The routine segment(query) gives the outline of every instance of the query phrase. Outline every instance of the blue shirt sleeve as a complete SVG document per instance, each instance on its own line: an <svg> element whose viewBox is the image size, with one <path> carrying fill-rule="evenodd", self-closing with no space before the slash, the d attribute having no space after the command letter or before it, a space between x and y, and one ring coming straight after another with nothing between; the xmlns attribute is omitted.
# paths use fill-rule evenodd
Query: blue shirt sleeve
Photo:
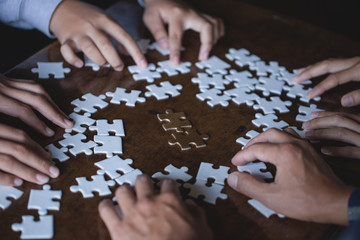
<svg viewBox="0 0 360 240"><path fill-rule="evenodd" d="M349 226L344 232L339 239L344 240L351 240L360 239L360 188L356 188L352 193L349 199L348 206L348 216Z"/></svg>
<svg viewBox="0 0 360 240"><path fill-rule="evenodd" d="M55 37L50 31L49 27L51 18L54 12L59 4L62 0L0 0L0 21L8 25L19 28L28 29L36 29L40 31L46 35L51 38Z"/></svg>

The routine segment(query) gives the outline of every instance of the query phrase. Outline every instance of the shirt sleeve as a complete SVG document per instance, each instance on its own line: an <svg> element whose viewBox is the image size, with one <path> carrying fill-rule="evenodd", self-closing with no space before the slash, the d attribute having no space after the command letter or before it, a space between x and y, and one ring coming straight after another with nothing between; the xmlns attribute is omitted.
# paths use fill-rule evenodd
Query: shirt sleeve
<svg viewBox="0 0 360 240"><path fill-rule="evenodd" d="M28 29L36 29L40 31L46 35L51 38L55 37L50 31L49 27L51 18L54 12L59 4L62 0L0 0L0 21L8 25L19 28Z"/></svg>
<svg viewBox="0 0 360 240"><path fill-rule="evenodd" d="M349 225L348 227L339 238L341 240L349 240L360 239L360 188L356 188L352 193L349 199L348 206L348 217Z"/></svg>

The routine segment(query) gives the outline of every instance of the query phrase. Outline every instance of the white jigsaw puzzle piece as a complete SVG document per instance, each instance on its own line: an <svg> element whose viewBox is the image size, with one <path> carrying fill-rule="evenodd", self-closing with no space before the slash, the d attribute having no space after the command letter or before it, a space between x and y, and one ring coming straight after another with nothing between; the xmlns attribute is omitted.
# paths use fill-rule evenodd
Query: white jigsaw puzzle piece
<svg viewBox="0 0 360 240"><path fill-rule="evenodd" d="M284 86L284 90L287 91L287 97L295 99L297 96L300 97L300 101L308 103L310 102L310 98L308 97L308 93L313 89L311 88L305 89L303 84L295 84L291 86ZM312 99L315 101L319 101L321 98L321 97L317 97Z"/></svg>
<svg viewBox="0 0 360 240"><path fill-rule="evenodd" d="M185 74L190 72L191 62L180 62L179 65L173 65L170 60L166 60L166 61L157 62L160 67L156 69L159 72L165 72L169 75L167 76L172 76L179 75L179 73L184 74Z"/></svg>
<svg viewBox="0 0 360 240"><path fill-rule="evenodd" d="M255 89L262 91L263 95L265 96L269 96L270 94L271 93L279 95L281 95L282 92L285 85L286 84L282 81L277 80L276 75L272 75L269 77L260 77L258 81L259 81L259 83L255 85Z"/></svg>
<svg viewBox="0 0 360 240"><path fill-rule="evenodd" d="M55 79L61 79L65 78L65 73L70 73L71 69L69 68L64 68L63 66L63 62L38 62L37 65L39 67L35 68L33 68L30 70L34 73L38 73L39 80L40 79L49 79L51 74L52 75L53 75Z"/></svg>
<svg viewBox="0 0 360 240"><path fill-rule="evenodd" d="M54 232L54 219L52 215L50 215L40 216L40 220L38 221L34 221L34 216L29 215L26 215L22 216L22 223L16 223L12 224L12 230L15 231L21 231L20 239L49 239L53 238Z"/></svg>
<svg viewBox="0 0 360 240"><path fill-rule="evenodd" d="M106 180L103 174L97 174L99 175L95 175L91 176L92 180L90 181L87 180L86 177L80 177L76 178L78 185L74 185L70 187L70 191L74 193L79 192L81 192L84 198L89 198L94 197L93 191L94 192L98 192L100 196L104 196L109 195L112 193L109 187L114 185L116 184L114 180Z"/></svg>
<svg viewBox="0 0 360 240"><path fill-rule="evenodd" d="M290 125L286 122L282 120L276 122L275 120L279 119L278 118L275 114L268 114L264 115L260 113L256 113L255 115L256 119L252 120L252 122L256 127L267 126L262 130L265 131L271 128L282 129Z"/></svg>
<svg viewBox="0 0 360 240"><path fill-rule="evenodd" d="M129 107L135 107L136 103L139 102L143 103L147 100L145 98L141 97L140 98L141 91L137 90L132 90L128 93L124 88L116 88L115 92L107 92L106 95L107 96L112 98L110 102L114 104L121 104L121 102L125 102L126 103L125 105Z"/></svg>
<svg viewBox="0 0 360 240"><path fill-rule="evenodd" d="M162 100L167 99L170 97L168 96L175 97L181 95L180 90L182 90L183 86L179 84L175 85L172 85L169 81L165 81L160 83L160 87L155 84L149 85L145 87L150 91L144 93L147 98L153 96L157 98L157 100Z"/></svg>
<svg viewBox="0 0 360 240"><path fill-rule="evenodd" d="M231 97L227 95L223 94L224 95L218 95L222 92L221 91L215 88L211 88L213 89L200 89L201 93L196 94L196 96L199 100L203 101L208 100L207 103L209 106L213 107L220 104L221 106L226 107L229 105L229 102L227 101L231 100Z"/></svg>
<svg viewBox="0 0 360 240"><path fill-rule="evenodd" d="M130 172L136 170L130 166L133 162L133 160L131 159L123 159L118 156L114 156L112 157L95 163L95 165L104 171L111 179L115 179L119 177L124 174L126 174ZM118 171L119 171L123 172L122 173L121 175Z"/></svg>
<svg viewBox="0 0 360 240"><path fill-rule="evenodd" d="M304 122L310 120L311 118L311 113L314 112L323 111L322 109L318 109L316 105L315 104L311 104L309 107L305 106L299 106L298 112L300 113L296 116L296 121Z"/></svg>
<svg viewBox="0 0 360 240"><path fill-rule="evenodd" d="M179 181L185 182L189 181L192 177L191 175L187 173L188 169L188 168L184 166L180 168L177 168L175 167L171 164L170 164L164 168L165 172L167 172L167 174L161 173L163 172L158 172L152 175L152 178L158 179L159 181L158 186L160 186L161 182L165 179L171 179L175 181ZM181 184L177 182L178 186L182 185Z"/></svg>
<svg viewBox="0 0 360 240"><path fill-rule="evenodd" d="M154 50L158 51L161 55L165 56L170 55L170 49L165 49L161 48L159 44L156 42L154 42L148 46L148 49L153 50ZM180 50L183 51L186 49L183 47L182 46Z"/></svg>
<svg viewBox="0 0 360 240"><path fill-rule="evenodd" d="M28 205L28 209L37 209L40 216L41 215L45 215L47 214L47 210L54 210L59 211L60 209L60 202L58 201L53 201L56 200L61 200L62 195L62 191L60 190L51 190L51 189L50 185L46 184L47 185L44 185L42 190L35 189L31 189L29 197Z"/></svg>
<svg viewBox="0 0 360 240"><path fill-rule="evenodd" d="M230 83L230 81L223 78L223 75L219 74L214 74L209 76L208 74L204 73L198 73L197 77L191 79L192 82L199 85L199 88L203 88L207 89L213 86L214 88L222 90L225 89L225 85L226 85Z"/></svg>
<svg viewBox="0 0 360 240"><path fill-rule="evenodd" d="M96 131L97 133L97 135L103 135L107 136L111 134L109 133L114 133L115 136L125 136L125 133L123 124L123 120L119 119L117 119L113 120L113 123L109 123L108 120L102 119L100 120L96 120L95 125L89 127L89 130L92 131Z"/></svg>
<svg viewBox="0 0 360 240"><path fill-rule="evenodd" d="M261 109L262 110L264 114L268 114L275 113L275 110L277 110L281 113L286 113L290 111L288 107L292 105L292 102L290 101L284 101L279 98L281 97L271 97L271 100L269 101L264 98L255 99L255 100L258 104L257 105L253 105L253 108L257 110Z"/></svg>
<svg viewBox="0 0 360 240"><path fill-rule="evenodd" d="M94 141L99 145L94 147L94 153L97 154L106 154L107 157L111 157L115 154L121 154L123 153L122 144L122 138L119 136L110 136L98 135L94 135Z"/></svg>
<svg viewBox="0 0 360 240"><path fill-rule="evenodd" d="M83 134L82 133L78 133L75 135L71 135L67 133L68 134L64 134L64 139L60 141L59 142L60 145L64 147L68 147L69 149L69 152L75 156L81 153L86 153L84 154L89 155L93 154L92 148L93 148L98 145L94 142L90 140L87 142L83 142L87 137ZM69 146L73 147L69 148Z"/></svg>
<svg viewBox="0 0 360 240"><path fill-rule="evenodd" d="M65 132L68 132L75 131L79 133L83 133L86 131L86 127L84 127L81 125L90 126L96 121L94 119L90 118L91 114L87 112L82 115L77 113L72 112L69 116L73 121L74 123L73 127L68 129L65 129Z"/></svg>
<svg viewBox="0 0 360 240"><path fill-rule="evenodd" d="M250 93L250 89L247 87L238 87L236 88L231 89L224 91L225 96L226 95L231 96L231 99L235 104L240 105L245 103L249 106L251 106L254 104L254 100L261 98L255 93Z"/></svg>
<svg viewBox="0 0 360 240"><path fill-rule="evenodd" d="M260 133L254 130L247 131L246 136L248 138L240 137L235 141L238 143L242 145L243 145L242 148L243 150L244 148L250 140L254 138L258 135L260 134Z"/></svg>
<svg viewBox="0 0 360 240"><path fill-rule="evenodd" d="M225 78L235 83L233 84L238 88L243 87L247 87L252 90L256 89L255 88L255 84L259 82L258 81L256 78L252 78L252 74L248 71L245 71L239 72L235 70L230 70L230 74L225 76Z"/></svg>
<svg viewBox="0 0 360 240"><path fill-rule="evenodd" d="M12 201L9 200L9 198L16 200L20 198L23 194L23 191L11 186L6 186L0 185L0 208L4 210L10 206L12 202Z"/></svg>
<svg viewBox="0 0 360 240"><path fill-rule="evenodd" d="M92 68L93 71L99 71L101 67L105 67L110 68L111 66L110 64L106 64L102 66L99 65L95 63L89 58L85 55L84 56L84 65L85 67L89 67Z"/></svg>
<svg viewBox="0 0 360 240"><path fill-rule="evenodd" d="M67 160L71 158L66 154L64 153L68 151L68 149L64 147L60 148L57 148L54 144L50 144L45 147L50 154L51 154L52 158L52 159L56 159L61 162L67 161Z"/></svg>
<svg viewBox="0 0 360 240"><path fill-rule="evenodd" d="M149 83L155 82L154 81L154 79L159 78L161 78L161 74L160 73L156 71L156 66L152 63L150 64L149 64L147 68L143 69L142 69L136 65L130 66L128 68L129 72L133 74L133 79L136 81L145 80Z"/></svg>
<svg viewBox="0 0 360 240"><path fill-rule="evenodd" d="M206 185L207 181L199 179L196 179L196 180L195 184L186 183L183 185L185 189L186 188L190 189L189 196L196 198L200 196L204 196L204 201L211 204L215 204L217 199L219 198L224 200L227 199L227 194L221 193L224 187L225 186L213 183L210 187Z"/></svg>
<svg viewBox="0 0 360 240"><path fill-rule="evenodd" d="M251 162L245 165L237 167L238 171L243 172L247 172L251 175L257 179L261 181L264 181L264 179L273 179L273 174L272 176L271 172L264 172L260 170L266 170L267 168L264 162Z"/></svg>
<svg viewBox="0 0 360 240"><path fill-rule="evenodd" d="M227 74L227 69L231 67L231 65L222 60L216 56L212 56L207 60L195 63L196 66L200 69L206 69L206 72L210 74L212 74L219 73L223 75Z"/></svg>
<svg viewBox="0 0 360 240"><path fill-rule="evenodd" d="M270 61L269 64L267 64L263 61L258 61L253 64L255 65L250 65L249 68L254 71L256 71L258 76L267 76L268 74L269 73L274 74L279 72L280 71L284 71L285 69L285 67L279 66L278 62L274 61Z"/></svg>
<svg viewBox="0 0 360 240"><path fill-rule="evenodd" d="M71 104L76 106L77 107L73 110L76 112L80 112L81 110L89 113L93 113L97 112L98 109L96 108L102 109L108 106L108 103L103 100L107 97L104 95L102 95L96 96L90 93L87 93L80 98L76 99L71 102Z"/></svg>
<svg viewBox="0 0 360 240"><path fill-rule="evenodd" d="M264 216L267 218L271 217L270 216L275 214L276 215L280 218L284 218L285 216L281 214L277 213L274 211L270 209L264 205L260 202L255 199L252 199L248 200L248 203L258 211Z"/></svg>
<svg viewBox="0 0 360 240"><path fill-rule="evenodd" d="M120 185L122 185L126 183L132 186L136 186L135 185L136 180L139 175L142 175L142 171L138 169L135 169L135 170L125 174L115 179L114 180Z"/></svg>
<svg viewBox="0 0 360 240"><path fill-rule="evenodd" d="M238 66L243 67L246 65L254 65L255 62L261 60L258 56L251 54L248 50L243 48L239 49L230 48L228 53L225 55L228 60L234 61L235 59L235 62Z"/></svg>
<svg viewBox="0 0 360 240"><path fill-rule="evenodd" d="M196 178L197 179L203 180L207 181L210 177L211 178L215 180L214 183L217 184L221 185L225 185L225 181L227 178L229 174L228 172L230 168L230 167L223 166L219 166L219 168L213 168L213 164L211 163L201 162Z"/></svg>

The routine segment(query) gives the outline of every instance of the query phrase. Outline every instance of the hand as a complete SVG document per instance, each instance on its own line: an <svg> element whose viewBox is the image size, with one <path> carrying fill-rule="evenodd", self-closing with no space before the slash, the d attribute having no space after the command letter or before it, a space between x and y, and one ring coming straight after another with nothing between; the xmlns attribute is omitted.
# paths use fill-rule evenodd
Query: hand
<svg viewBox="0 0 360 240"><path fill-rule="evenodd" d="M355 158L360 159L360 115L356 114L343 113L329 112L313 112L311 116L313 119L303 123L303 128L308 131L305 133L306 138L313 140L318 139L322 139L339 141L347 143L352 144L351 146L335 147L327 146L323 146L321 149L322 153L332 156Z"/></svg>
<svg viewBox="0 0 360 240"><path fill-rule="evenodd" d="M19 118L24 122L45 136L54 136L54 131L47 127L45 123L38 118L33 109L39 112L48 119L58 126L65 128L70 128L74 125L61 110L57 106L43 88L38 84L32 81L17 80L8 78L0 74L0 112L11 116Z"/></svg>
<svg viewBox="0 0 360 240"><path fill-rule="evenodd" d="M223 22L220 18L215 18L205 14L199 13L183 2L179 0L145 0L146 6L143 17L145 25L147 26L160 46L164 49L170 48L170 59L173 64L177 65L180 61L180 52L183 33L185 30L192 29L200 33L200 37L201 45L199 53L199 60L207 60L211 49L216 42L224 35L225 31ZM165 24L168 24L169 34L165 30Z"/></svg>
<svg viewBox="0 0 360 240"><path fill-rule="evenodd" d="M21 130L10 127L6 125L0 124L0 185L17 186L22 185L23 179L33 183L42 184L49 182L49 176L55 178L59 176L59 169L50 162L50 154L43 149L42 147L32 140Z"/></svg>
<svg viewBox="0 0 360 240"><path fill-rule="evenodd" d="M355 58L343 59L332 59L323 61L307 67L299 71L299 75L293 78L294 82L299 83L312 78L317 77L324 74L331 73L329 76L313 88L308 94L308 98L314 98L321 95L326 91L333 88L345 83L353 81L360 81L360 57L353 57ZM347 107L351 107L360 104L360 89L358 89L346 94L342 97L341 102L342 106Z"/></svg>
<svg viewBox="0 0 360 240"><path fill-rule="evenodd" d="M61 52L65 60L76 67L81 68L84 63L75 53L81 51L93 61L100 66L109 63L116 71L120 71L124 68L124 64L108 37L114 38L119 44L119 49L125 49L133 58L137 65L143 68L147 68L147 62L145 58L134 39L120 26L108 17L99 9L93 6L83 2L72 0L74 1L63 1L54 12L50 24L50 29L57 37L61 45Z"/></svg>
<svg viewBox="0 0 360 240"><path fill-rule="evenodd" d="M135 187L136 195L132 189L126 185L119 187L116 192L116 197L121 210L123 214L123 219L120 219L111 200L103 200L99 205L99 212L110 233L112 239L129 239L133 240L140 239L212 239L212 234L207 224L204 211L191 200L184 203L181 198L178 188L175 182L168 180L163 181L160 194L155 194L151 179L146 175L142 175L137 178Z"/></svg>
<svg viewBox="0 0 360 240"><path fill-rule="evenodd" d="M234 172L230 174L227 182L235 190L259 201L271 209L288 217L306 221L310 221L322 223L331 223L344 225L348 224L347 213L347 206L348 200L354 188L349 187L343 184L335 175L330 168L316 152L308 142L285 132L275 129L270 129L251 140L243 150L239 152L233 157L232 162L235 165L242 165L257 160L274 164L276 167L276 174L274 182L270 183L260 182L249 174L240 172Z"/></svg>

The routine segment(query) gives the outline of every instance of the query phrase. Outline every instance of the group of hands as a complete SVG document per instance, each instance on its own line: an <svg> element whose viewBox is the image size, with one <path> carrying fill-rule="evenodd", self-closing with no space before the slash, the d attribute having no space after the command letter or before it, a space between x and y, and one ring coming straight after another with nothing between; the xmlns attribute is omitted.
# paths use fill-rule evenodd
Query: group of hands
<svg viewBox="0 0 360 240"><path fill-rule="evenodd" d="M306 132L306 139L302 139L291 129L280 130L271 129L257 136L232 158L232 163L237 166L258 160L276 165L276 175L273 183L260 182L247 173L232 172L227 179L228 184L235 190L249 197L257 199L271 209L288 217L306 221L347 225L347 203L350 195L354 188L341 182L307 140L334 140L349 144L341 147L321 146L321 152L326 155L337 157L360 158L360 116L356 114L324 111L311 113L311 119L302 125ZM110 200L103 200L99 206L99 212L113 239L123 238L134 239L141 239L145 236L180 238L178 239L211 238L212 233L207 223L204 211L191 200L183 201L176 184L170 180L165 180L162 184L160 193L155 193L151 179L146 175L142 175L136 180L135 190L125 185L117 189L116 196L124 217L120 218ZM75 53L81 51L97 64L102 65L109 63L115 70L121 71L125 66L108 38L116 39L122 54L131 56L139 67L147 67L147 61L132 37L102 11L93 6L80 1L68 0L61 3L55 12L50 23L50 29L57 37L61 45L61 53L66 61L76 67L82 67L84 63ZM201 45L199 52L199 60L206 60L212 47L224 34L224 24L220 19L197 12L185 3L175 0L147 0L143 19L145 24L161 47L170 50L170 59L175 65L180 62L181 39L184 31L191 29L199 32ZM59 176L60 171L51 160L51 155L32 139L22 130L0 123L0 185L21 186L24 180L38 184L43 184ZM44 136L50 137L54 135L54 131L37 117L36 111L60 128L71 128L74 124L57 106L44 89L34 81L13 79L0 74L0 113L18 118ZM360 57L347 59L331 59L320 62L300 70L294 81L298 83L329 73L325 79L315 86L308 96L314 98L333 88L346 83L360 80ZM341 104L345 107L360 105L360 88L341 97ZM168 32L164 29L168 24Z"/></svg>

